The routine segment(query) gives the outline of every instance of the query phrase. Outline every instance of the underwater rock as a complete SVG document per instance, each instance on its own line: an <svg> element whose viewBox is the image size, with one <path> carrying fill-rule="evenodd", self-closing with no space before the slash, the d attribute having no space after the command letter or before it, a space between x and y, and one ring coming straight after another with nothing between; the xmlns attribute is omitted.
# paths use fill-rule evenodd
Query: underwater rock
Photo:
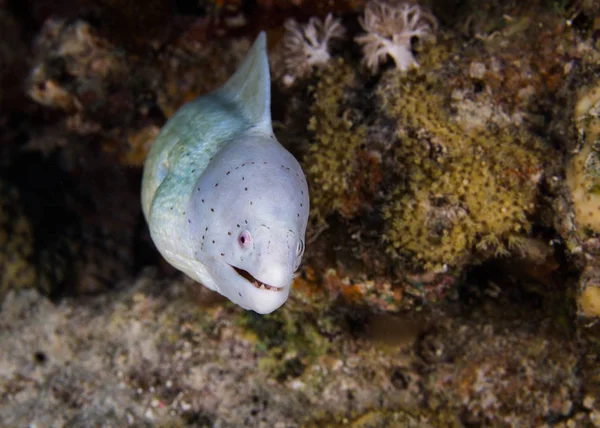
<svg viewBox="0 0 600 428"><path fill-rule="evenodd" d="M318 236L327 227L338 226L347 231L346 245L362 258L376 260L380 264L401 262L398 271L445 273L449 269L458 274L472 262L522 253L523 243L535 235L542 209L543 189L549 177L555 177L563 158L554 144L555 135L561 138L567 124L552 101L567 98L565 87L579 53L574 47L578 37L573 31L564 28L556 15L544 10L540 12L541 31L536 31L527 16L507 17L499 25L503 30L488 40L463 43L455 32L439 28L437 43L419 54L421 68L403 72L389 68L377 80L361 74L352 60L336 58L316 74L315 83L309 86L310 104L306 155L303 160L312 191L310 236ZM522 8L501 6L501 10L527 15ZM377 236L385 238L384 246L364 238ZM293 106L291 111L304 121L305 115ZM385 246L394 262L381 255ZM535 40L536 50L524 42L531 39ZM435 27L431 20L424 19L430 30ZM551 114L556 116L556 122L543 116ZM551 122L544 128L544 120Z"/></svg>
<svg viewBox="0 0 600 428"><path fill-rule="evenodd" d="M433 393L431 401L441 403L448 399L455 404L459 403L464 416L463 422L487 425L506 424L534 426L548 420L568 418L572 415L578 396L580 380L572 374L578 360L572 339L564 341L554 335L559 334L541 324L533 332L523 328L520 320L501 322L491 320L477 325L461 326L454 337L452 344L446 343L439 332L437 338L440 342L430 342L431 338L424 339L428 345L421 352L433 352L428 361L438 361L437 370L425 381ZM450 329L455 320L447 324Z"/></svg>
<svg viewBox="0 0 600 428"><path fill-rule="evenodd" d="M89 24L81 20L70 22L64 19L50 18L45 23L34 43L34 64L30 75L27 92L31 98L44 105L70 112L85 110L91 113L104 107L108 101L109 83L121 81L127 77L128 69L125 54L100 37ZM67 75L71 79L64 79Z"/></svg>
<svg viewBox="0 0 600 428"><path fill-rule="evenodd" d="M54 17L46 20L34 41L32 66L30 70L26 88L27 95L36 102L53 110L53 121L44 121L44 130L35 129L27 146L29 150L42 152L47 155L76 141L93 141L94 145L101 145L105 151L115 153L117 161L128 165L141 166L140 148L145 155L153 127L165 120L156 104L152 82L158 80L159 67L129 53L121 47L113 44L104 37L89 23L80 19L71 20Z"/></svg>
<svg viewBox="0 0 600 428"><path fill-rule="evenodd" d="M530 303L492 298L457 315L454 309L417 316L401 316L384 318L322 301L318 314L296 294L277 312L263 317L220 302L207 303L192 281L163 281L147 270L120 291L85 299L67 298L55 305L34 290L10 291L0 311L0 337L4 351L0 356L0 422L4 425L38 425L71 426L82 421L137 425L156 424L244 426L304 426L322 423L338 425L347 421L390 420L420 420L424 426L459 426L463 423L536 425L552 419L589 421L589 412L580 406L575 339L544 314L544 304L532 311Z"/></svg>

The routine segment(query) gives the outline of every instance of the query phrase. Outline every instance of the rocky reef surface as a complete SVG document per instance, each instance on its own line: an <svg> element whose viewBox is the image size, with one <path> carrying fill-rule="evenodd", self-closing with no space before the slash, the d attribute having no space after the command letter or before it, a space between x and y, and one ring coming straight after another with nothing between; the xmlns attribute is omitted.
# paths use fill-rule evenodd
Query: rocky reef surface
<svg viewBox="0 0 600 428"><path fill-rule="evenodd" d="M4 425L69 426L121 426L125 425L196 426L386 426L393 422L401 426L462 426L468 423L534 425L546 423L577 424L598 416L581 406L581 381L577 369L579 359L576 336L549 310L531 308L536 299L517 295L500 299L473 295L473 304L416 315L375 314L344 305L321 301L319 311L296 296L274 315L262 316L241 310L209 295L190 280L160 280L153 270L146 270L121 290L90 298L65 300L55 305L34 289L10 292L4 300L0 317L0 340L3 345L0 417ZM512 314L506 314L506 305L512 305ZM592 396L585 402L594 405Z"/></svg>
<svg viewBox="0 0 600 428"><path fill-rule="evenodd" d="M318 2L309 0L161 2L75 1L60 2L0 0L0 395L0 424L4 426L487 426L600 426L600 7L593 1L553 2L407 2L392 0ZM279 139L301 161L312 195L306 253L288 302L268 317L246 312L177 273L161 260L150 239L140 211L139 185L144 156L161 126L183 103L220 85L233 72L259 30L267 31L272 75L274 129Z"/></svg>

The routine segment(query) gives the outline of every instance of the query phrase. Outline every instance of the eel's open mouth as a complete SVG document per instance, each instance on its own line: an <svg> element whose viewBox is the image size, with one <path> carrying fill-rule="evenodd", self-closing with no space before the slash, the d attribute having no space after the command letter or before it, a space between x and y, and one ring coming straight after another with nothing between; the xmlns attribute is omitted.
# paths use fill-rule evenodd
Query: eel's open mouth
<svg viewBox="0 0 600 428"><path fill-rule="evenodd" d="M249 282L256 288L261 289L273 291L282 291L283 288L274 287L266 284L259 281L255 278L248 272L242 269L238 268L234 266L231 266L238 274L244 278Z"/></svg>

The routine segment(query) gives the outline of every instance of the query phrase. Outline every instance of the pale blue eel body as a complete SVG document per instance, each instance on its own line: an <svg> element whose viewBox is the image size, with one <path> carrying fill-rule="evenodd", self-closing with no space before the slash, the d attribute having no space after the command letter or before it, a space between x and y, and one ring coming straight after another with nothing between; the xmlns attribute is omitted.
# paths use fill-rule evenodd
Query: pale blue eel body
<svg viewBox="0 0 600 428"><path fill-rule="evenodd" d="M192 278L244 308L264 314L274 311L287 300L294 273L299 266L304 250L304 242L309 210L309 196L305 177L297 160L277 141L272 130L270 106L270 78L266 49L266 36L261 32L237 72L219 89L185 104L164 125L152 146L145 161L142 185L142 207L153 241L164 258L172 265Z"/></svg>

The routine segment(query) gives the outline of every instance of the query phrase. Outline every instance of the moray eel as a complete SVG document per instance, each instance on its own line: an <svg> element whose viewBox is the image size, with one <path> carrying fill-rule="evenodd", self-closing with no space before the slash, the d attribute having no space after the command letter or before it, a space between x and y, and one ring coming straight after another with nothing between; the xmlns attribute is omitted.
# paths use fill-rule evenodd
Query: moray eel
<svg viewBox="0 0 600 428"><path fill-rule="evenodd" d="M261 32L240 67L223 86L184 105L164 125L149 151L144 166L142 186L142 208L154 243L161 254L169 263L192 278L244 308L264 315L278 309L287 299L294 273L299 267L304 250L304 242L309 210L309 197L306 179L298 162L277 140L272 131L270 104L270 78L266 48L266 35Z"/></svg>

